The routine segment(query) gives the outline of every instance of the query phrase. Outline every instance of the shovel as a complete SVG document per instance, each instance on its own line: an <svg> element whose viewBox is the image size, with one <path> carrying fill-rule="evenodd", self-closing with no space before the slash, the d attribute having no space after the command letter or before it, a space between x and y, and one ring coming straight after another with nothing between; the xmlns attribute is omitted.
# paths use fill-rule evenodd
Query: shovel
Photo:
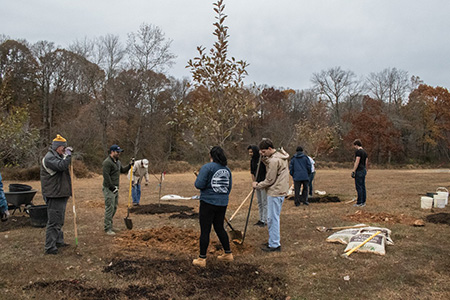
<svg viewBox="0 0 450 300"><path fill-rule="evenodd" d="M73 218L74 220L74 224L75 242L75 248L77 248L78 244L78 239L77 224L76 220L77 218L75 206L75 202L74 183L74 179L73 162L72 164L71 162L70 167L71 186L72 192L73 212L74 216Z"/></svg>
<svg viewBox="0 0 450 300"><path fill-rule="evenodd" d="M241 246L244 242L246 234L251 211L252 205L253 200L255 192L255 188L252 189L252 190L250 202L246 221L243 235L241 240L239 243ZM256 172L256 177L259 173L259 170L261 161L261 157L260 155L259 159Z"/></svg>
<svg viewBox="0 0 450 300"><path fill-rule="evenodd" d="M226 216L224 219L227 224L228 225L230 229L229 234L230 232L230 237L233 242L233 243L238 244L242 244L243 240L243 236L242 232L234 229L231 224L227 219Z"/></svg>
<svg viewBox="0 0 450 300"><path fill-rule="evenodd" d="M129 214L131 205L132 185L133 173L133 166L132 164L130 171L130 175L129 192L128 200L127 215L125 219L124 217L125 224L127 229L131 230L133 227L132 219L129 218Z"/></svg>
<svg viewBox="0 0 450 300"><path fill-rule="evenodd" d="M349 256L358 249L364 245L376 236L382 232L380 231L378 231L375 233L360 244L355 247L351 249L345 253L342 254L341 257L346 258L352 260Z"/></svg>
<svg viewBox="0 0 450 300"><path fill-rule="evenodd" d="M327 232L333 230L349 229L354 228L361 228L366 227L368 226L364 224L360 224L360 225L349 226L337 227L332 227L328 228L324 226L320 226L316 227L317 230L321 232Z"/></svg>
<svg viewBox="0 0 450 300"><path fill-rule="evenodd" d="M251 195L252 195L253 191L252 189L250 192L240 205L233 214L230 218L229 221L231 222L234 217L246 201Z"/></svg>

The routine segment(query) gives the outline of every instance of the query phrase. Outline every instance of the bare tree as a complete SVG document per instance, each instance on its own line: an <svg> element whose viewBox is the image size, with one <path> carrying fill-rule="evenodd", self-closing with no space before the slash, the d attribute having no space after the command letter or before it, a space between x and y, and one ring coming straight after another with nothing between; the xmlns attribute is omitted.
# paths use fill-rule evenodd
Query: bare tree
<svg viewBox="0 0 450 300"><path fill-rule="evenodd" d="M140 27L137 33L132 33L128 34L127 50L130 62L132 68L145 71L152 70L150 71L160 72L171 66L176 56L170 52L170 46L173 40L166 40L165 34L162 31L158 26L143 23Z"/></svg>
<svg viewBox="0 0 450 300"><path fill-rule="evenodd" d="M394 106L397 110L401 106L405 98L405 96L410 87L408 76L408 72L394 68L387 68L382 71L377 73L370 73L366 80L367 87L374 99L383 101L388 103L389 107Z"/></svg>
<svg viewBox="0 0 450 300"><path fill-rule="evenodd" d="M103 58L99 64L106 73L106 78L110 79L116 76L127 51L120 41L119 36L110 34L108 34L99 38L97 42L97 46Z"/></svg>
<svg viewBox="0 0 450 300"><path fill-rule="evenodd" d="M340 125L341 121L341 103L344 101L350 101L358 95L360 91L360 83L355 79L356 75L352 71L348 70L346 71L341 69L341 67L335 67L327 70L323 70L319 73L314 73L311 80L314 88L321 99L322 95L333 110L333 118L335 124Z"/></svg>

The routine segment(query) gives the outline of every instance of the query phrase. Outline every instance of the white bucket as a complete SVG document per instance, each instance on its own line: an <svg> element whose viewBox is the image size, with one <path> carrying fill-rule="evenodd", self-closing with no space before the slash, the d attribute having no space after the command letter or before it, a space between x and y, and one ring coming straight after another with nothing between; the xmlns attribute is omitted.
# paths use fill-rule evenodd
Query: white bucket
<svg viewBox="0 0 450 300"><path fill-rule="evenodd" d="M444 187L438 187L436 190L438 196L443 197L445 197L445 205L449 204L448 203L449 191Z"/></svg>
<svg viewBox="0 0 450 300"><path fill-rule="evenodd" d="M421 199L421 208L424 209L431 209L432 207L433 199L432 197L422 196Z"/></svg>
<svg viewBox="0 0 450 300"><path fill-rule="evenodd" d="M440 195L436 194L438 195L434 195L434 207L437 208L445 208L445 204L447 197L444 195Z"/></svg>

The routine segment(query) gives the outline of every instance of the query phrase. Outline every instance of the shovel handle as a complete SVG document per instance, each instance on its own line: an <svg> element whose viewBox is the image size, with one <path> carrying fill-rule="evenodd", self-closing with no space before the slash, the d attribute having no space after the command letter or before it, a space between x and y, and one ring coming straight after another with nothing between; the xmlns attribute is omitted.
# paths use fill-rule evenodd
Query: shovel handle
<svg viewBox="0 0 450 300"><path fill-rule="evenodd" d="M225 216L224 219L225 221L232 231L235 231L231 224L227 219Z"/></svg>
<svg viewBox="0 0 450 300"><path fill-rule="evenodd" d="M251 195L253 191L253 188L250 192L240 205L230 218L230 222L231 221L243 205L246 201Z"/></svg>
<svg viewBox="0 0 450 300"><path fill-rule="evenodd" d="M378 231L375 233L360 244L353 248L347 252L346 251L345 255L349 256L355 251L364 245L376 236L382 232L380 231Z"/></svg>
<svg viewBox="0 0 450 300"><path fill-rule="evenodd" d="M74 222L74 226L75 242L75 246L78 246L78 240L77 225L76 218L77 218L75 206L75 202L74 185L74 177L73 164L71 161L70 168L71 185L72 199L73 206Z"/></svg>
<svg viewBox="0 0 450 300"><path fill-rule="evenodd" d="M132 187L133 173L133 165L131 165L130 172L130 176L129 189L128 204L128 208L132 207L131 206Z"/></svg>

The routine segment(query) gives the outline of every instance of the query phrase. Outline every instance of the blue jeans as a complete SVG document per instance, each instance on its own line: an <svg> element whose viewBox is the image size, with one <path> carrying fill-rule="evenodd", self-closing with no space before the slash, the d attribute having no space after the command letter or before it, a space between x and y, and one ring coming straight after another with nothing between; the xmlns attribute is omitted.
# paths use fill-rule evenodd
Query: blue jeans
<svg viewBox="0 0 450 300"><path fill-rule="evenodd" d="M133 203L139 204L141 196L141 188L140 184L137 184L132 187L132 197Z"/></svg>
<svg viewBox="0 0 450 300"><path fill-rule="evenodd" d="M274 197L267 195L267 201L268 207L267 205L268 219L268 231L269 235L268 246L272 248L276 248L280 246L280 215L283 202L285 197L283 196L278 197Z"/></svg>
<svg viewBox="0 0 450 300"><path fill-rule="evenodd" d="M5 195L3 189L2 177L0 173L0 214L8 210L8 207Z"/></svg>
<svg viewBox="0 0 450 300"><path fill-rule="evenodd" d="M313 182L315 175L316 172L315 171L313 172L309 175L309 195L312 196L313 196Z"/></svg>
<svg viewBox="0 0 450 300"><path fill-rule="evenodd" d="M255 192L257 197L259 213L260 218L259 221L260 221L267 224L267 194L266 190L262 189L255 189Z"/></svg>
<svg viewBox="0 0 450 300"><path fill-rule="evenodd" d="M357 204L365 204L366 202L366 194L365 179L367 172L365 168L364 170L358 171L356 171L355 178L355 185L357 193Z"/></svg>

